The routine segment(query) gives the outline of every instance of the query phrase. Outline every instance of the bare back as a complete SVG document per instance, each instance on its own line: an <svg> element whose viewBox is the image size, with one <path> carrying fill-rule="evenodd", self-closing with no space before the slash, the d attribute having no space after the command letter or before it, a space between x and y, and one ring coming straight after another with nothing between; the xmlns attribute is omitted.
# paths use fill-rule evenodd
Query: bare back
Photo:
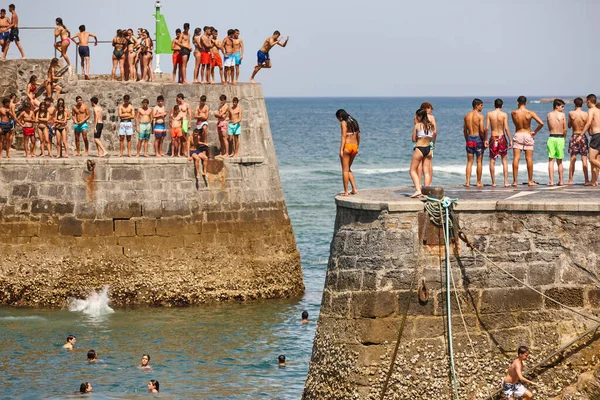
<svg viewBox="0 0 600 400"><path fill-rule="evenodd" d="M490 111L487 115L489 123L489 127L491 130L491 136L495 137L504 135L505 129L507 125L507 114L499 110L493 110L495 111Z"/></svg>
<svg viewBox="0 0 600 400"><path fill-rule="evenodd" d="M531 134L531 119L533 119L535 114L531 111L524 108L512 111L511 114L515 128L516 133L526 133Z"/></svg>
<svg viewBox="0 0 600 400"><path fill-rule="evenodd" d="M590 127L592 135L593 134L600 133L600 111L597 107L593 107L588 110L588 120L591 120Z"/></svg>
<svg viewBox="0 0 600 400"><path fill-rule="evenodd" d="M466 133L470 136L482 136L484 132L483 125L483 115L477 111L473 110L465 116L464 121Z"/></svg>
<svg viewBox="0 0 600 400"><path fill-rule="evenodd" d="M564 113L555 110L547 114L548 129L552 135L566 135L566 119Z"/></svg>
<svg viewBox="0 0 600 400"><path fill-rule="evenodd" d="M580 108L575 109L577 110L570 111L568 115L569 117L569 125L572 129L572 134L580 134L584 133L583 129L587 121L588 114Z"/></svg>

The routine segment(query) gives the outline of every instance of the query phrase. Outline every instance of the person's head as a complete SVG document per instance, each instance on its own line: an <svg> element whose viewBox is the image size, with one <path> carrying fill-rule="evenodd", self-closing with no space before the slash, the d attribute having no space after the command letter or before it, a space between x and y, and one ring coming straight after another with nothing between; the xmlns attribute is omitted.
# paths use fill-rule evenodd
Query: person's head
<svg viewBox="0 0 600 400"><path fill-rule="evenodd" d="M183 28L185 32L189 31L190 25L189 23L184 23Z"/></svg>
<svg viewBox="0 0 600 400"><path fill-rule="evenodd" d="M161 106L164 104L164 96L160 95L157 98L157 103L160 107Z"/></svg>
<svg viewBox="0 0 600 400"><path fill-rule="evenodd" d="M53 58L51 59L50 68L54 68L58 66L59 61L58 58Z"/></svg>
<svg viewBox="0 0 600 400"><path fill-rule="evenodd" d="M82 382L80 386L79 392L82 394L88 393L92 392L92 385L88 382Z"/></svg>
<svg viewBox="0 0 600 400"><path fill-rule="evenodd" d="M130 96L128 95L124 95L123 98L123 102L126 104L128 104L130 100Z"/></svg>
<svg viewBox="0 0 600 400"><path fill-rule="evenodd" d="M278 364L283 365L281 364L285 364L286 360L286 359L285 355L282 354L278 356Z"/></svg>
<svg viewBox="0 0 600 400"><path fill-rule="evenodd" d="M30 101L26 101L23 106L23 108L26 112L30 112L31 110L32 105L31 105Z"/></svg>
<svg viewBox="0 0 600 400"><path fill-rule="evenodd" d="M231 37L234 33L235 31L232 29L228 29L227 34L227 36Z"/></svg>
<svg viewBox="0 0 600 400"><path fill-rule="evenodd" d="M483 102L481 99L475 98L472 102L472 108L475 110L481 111L481 110L483 107Z"/></svg>
<svg viewBox="0 0 600 400"><path fill-rule="evenodd" d="M301 315L302 320L308 320L309 314L307 311L303 311Z"/></svg>
<svg viewBox="0 0 600 400"><path fill-rule="evenodd" d="M523 360L527 358L529 354L529 348L526 346L520 346L518 349L518 357Z"/></svg>
<svg viewBox="0 0 600 400"><path fill-rule="evenodd" d="M527 104L527 98L524 96L519 96L517 99L518 106L523 106Z"/></svg>
<svg viewBox="0 0 600 400"><path fill-rule="evenodd" d="M10 105L10 99L8 98L4 98L2 101L3 108L4 107L9 107Z"/></svg>
<svg viewBox="0 0 600 400"><path fill-rule="evenodd" d="M238 29L234 29L234 37L235 39L239 38L240 32Z"/></svg>
<svg viewBox="0 0 600 400"><path fill-rule="evenodd" d="M589 94L586 98L588 107L593 106L595 106L597 99L596 95L592 94Z"/></svg>
<svg viewBox="0 0 600 400"><path fill-rule="evenodd" d="M29 80L30 85L31 84L35 84L36 80L37 82L37 77L36 75L32 75Z"/></svg>
<svg viewBox="0 0 600 400"><path fill-rule="evenodd" d="M423 102L420 106L421 109L425 109L426 110L429 115L433 110L434 109L432 104L428 102Z"/></svg>
<svg viewBox="0 0 600 400"><path fill-rule="evenodd" d="M149 354L143 354L141 360L141 365L143 366L147 366L149 364L150 358Z"/></svg>
<svg viewBox="0 0 600 400"><path fill-rule="evenodd" d="M275 39L279 38L281 34L280 33L277 29L275 32L274 30L273 37Z"/></svg>
<svg viewBox="0 0 600 400"><path fill-rule="evenodd" d="M215 37L215 40L218 36L218 30L214 28L211 29L212 33L214 39Z"/></svg>
<svg viewBox="0 0 600 400"><path fill-rule="evenodd" d="M176 29L175 34L176 32L176 37L179 38L181 34L181 29L177 28L179 29Z"/></svg>
<svg viewBox="0 0 600 400"><path fill-rule="evenodd" d="M9 10L10 12L14 12L15 10L15 6L14 4L10 4L9 6Z"/></svg>
<svg viewBox="0 0 600 400"><path fill-rule="evenodd" d="M204 25L203 30L205 33L209 33L210 28L209 26L205 26Z"/></svg>
<svg viewBox="0 0 600 400"><path fill-rule="evenodd" d="M79 31L82 32L84 32L86 29L85 25L80 25L79 27Z"/></svg>
<svg viewBox="0 0 600 400"><path fill-rule="evenodd" d="M87 357L88 361L92 361L97 359L97 354L95 350L92 349L87 352Z"/></svg>
<svg viewBox="0 0 600 400"><path fill-rule="evenodd" d="M64 114L65 110L65 106L64 103L59 103L57 106L57 114Z"/></svg>
<svg viewBox="0 0 600 400"><path fill-rule="evenodd" d="M359 132L360 128L358 122L350 115L343 109L340 109L336 111L336 117L341 123L341 121L345 121L349 132Z"/></svg>
<svg viewBox="0 0 600 400"><path fill-rule="evenodd" d="M43 113L47 112L47 108L48 108L45 102L41 102L39 106L38 111L39 113Z"/></svg>
<svg viewBox="0 0 600 400"><path fill-rule="evenodd" d="M222 103L226 102L227 98L226 95L222 94L219 98L221 102Z"/></svg>
<svg viewBox="0 0 600 400"><path fill-rule="evenodd" d="M178 104L182 104L184 101L185 97L183 93L178 93L176 97L176 100Z"/></svg>
<svg viewBox="0 0 600 400"><path fill-rule="evenodd" d="M576 97L578 98L575 98L573 102L574 102L575 107L580 108L583 106L583 99L580 97Z"/></svg>
<svg viewBox="0 0 600 400"><path fill-rule="evenodd" d="M159 392L159 381L155 379L151 379L148 383L148 390L151 392L155 390L157 391L155 392Z"/></svg>
<svg viewBox="0 0 600 400"><path fill-rule="evenodd" d="M202 31L201 28L197 27L196 27L194 31L193 36L195 37L200 35Z"/></svg>
<svg viewBox="0 0 600 400"><path fill-rule="evenodd" d="M82 98L81 96L77 96L76 99L76 103L79 107L83 102Z"/></svg>
<svg viewBox="0 0 600 400"><path fill-rule="evenodd" d="M559 111L563 111L561 110L564 109L565 103L562 99L557 99L559 98L553 100L553 109L555 110L559 109Z"/></svg>
<svg viewBox="0 0 600 400"><path fill-rule="evenodd" d="M200 104L203 105L205 104L207 99L206 95L202 95L200 98Z"/></svg>
<svg viewBox="0 0 600 400"><path fill-rule="evenodd" d="M173 107L173 111L176 116L179 112L179 105L177 104Z"/></svg>
<svg viewBox="0 0 600 400"><path fill-rule="evenodd" d="M90 100L91 104L93 105L97 105L98 103L98 98L95 96L93 96Z"/></svg>
<svg viewBox="0 0 600 400"><path fill-rule="evenodd" d="M58 17L57 19L56 17L55 23L56 21L56 25L61 26L63 26L64 27L62 18Z"/></svg>
<svg viewBox="0 0 600 400"><path fill-rule="evenodd" d="M425 109L421 108L420 108L416 111L415 115L418 122L422 122L426 120L427 118L427 112Z"/></svg>
<svg viewBox="0 0 600 400"><path fill-rule="evenodd" d="M148 108L149 102L149 100L147 99L143 99L142 102L142 106L144 109Z"/></svg>
<svg viewBox="0 0 600 400"><path fill-rule="evenodd" d="M64 105L65 103L65 102L64 98L59 98L57 102L57 106L62 105L60 104Z"/></svg>
<svg viewBox="0 0 600 400"><path fill-rule="evenodd" d="M233 105L234 107L238 105L239 103L239 99L236 97L235 96L232 100Z"/></svg>
<svg viewBox="0 0 600 400"><path fill-rule="evenodd" d="M494 107L497 109L501 109L503 106L503 100L499 98L497 98L494 102Z"/></svg>
<svg viewBox="0 0 600 400"><path fill-rule="evenodd" d="M6 10L4 9L0 9L0 17L3 18L6 16Z"/></svg>

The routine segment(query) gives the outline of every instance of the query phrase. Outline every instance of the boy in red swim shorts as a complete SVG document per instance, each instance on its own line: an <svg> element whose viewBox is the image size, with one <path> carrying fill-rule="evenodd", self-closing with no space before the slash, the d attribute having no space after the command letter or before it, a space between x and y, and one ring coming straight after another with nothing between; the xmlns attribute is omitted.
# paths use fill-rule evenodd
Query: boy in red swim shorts
<svg viewBox="0 0 600 400"><path fill-rule="evenodd" d="M172 144L171 155L173 157L179 156L183 156L182 147L184 147L180 145L181 138L183 137L182 128L182 122L184 118L185 114L179 110L179 105L175 105L173 108L172 116L169 120L169 124L171 129L171 140Z"/></svg>
<svg viewBox="0 0 600 400"><path fill-rule="evenodd" d="M490 159L490 171L492 182L492 186L496 188L495 171L495 165L497 157L500 156L502 161L504 181L504 187L510 186L508 179L508 167L507 160L508 148L512 146L512 140L508 124L508 118L507 113L501 111L503 104L503 100L498 98L494 102L495 110L488 112L487 117L485 130L491 129L491 135L489 143ZM508 142L506 138L508 136Z"/></svg>

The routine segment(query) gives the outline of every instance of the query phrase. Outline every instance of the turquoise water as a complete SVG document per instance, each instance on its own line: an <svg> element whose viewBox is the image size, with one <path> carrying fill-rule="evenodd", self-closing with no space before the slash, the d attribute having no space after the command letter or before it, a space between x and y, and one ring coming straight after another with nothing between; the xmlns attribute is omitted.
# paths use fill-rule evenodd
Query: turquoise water
<svg viewBox="0 0 600 400"><path fill-rule="evenodd" d="M268 99L267 104L286 200L302 259L306 293L299 299L176 309L117 309L114 314L94 318L65 310L0 309L0 397L33 399L46 398L64 398L77 389L82 381L90 381L95 389L92 398L135 398L146 396L146 384L149 379L158 379L162 385L160 397L177 399L200 398L241 398L296 399L300 398L308 367L321 297L335 214L333 196L342 190L339 161L339 124L333 115L338 108L344 108L359 120L362 132L360 153L354 165L358 188L409 185L408 166L412 151L411 134L413 114L424 99L406 98L324 99ZM434 184L459 184L464 182L464 141L462 135L462 118L470 109L471 98L428 98L434 104L439 133L434 165ZM543 182L547 181L545 141L549 133L545 129L537 136L534 179ZM71 333L78 337L77 351L69 352L61 349L65 336ZM151 354L152 371L141 371L136 368L143 353ZM86 351L92 348L99 352L99 364L86 365ZM531 104L530 108L538 112L543 119L552 106L548 104ZM284 353L289 361L285 368L277 368L276 357ZM312 324L300 325L300 312L308 310ZM490 184L486 155L484 166L484 182ZM505 99L507 111L511 109L514 99ZM487 112L494 99L484 99ZM522 161L520 182L524 180L525 169ZM580 171L575 182L584 182Z"/></svg>

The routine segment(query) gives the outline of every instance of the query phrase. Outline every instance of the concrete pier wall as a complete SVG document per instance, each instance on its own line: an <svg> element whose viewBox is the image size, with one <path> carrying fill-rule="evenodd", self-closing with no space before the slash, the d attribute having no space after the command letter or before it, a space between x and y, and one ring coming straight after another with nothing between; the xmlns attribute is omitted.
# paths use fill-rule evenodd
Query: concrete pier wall
<svg viewBox="0 0 600 400"><path fill-rule="evenodd" d="M421 202L407 199L399 193L402 189L383 189L363 192L350 198L337 197L337 214L319 320L304 398L379 399L408 299L412 299L386 398L445 399L452 398L447 355L445 296L445 259L441 232L428 221ZM475 199L466 192L448 193L449 197L463 197L456 209L460 223L476 246L494 262L527 284L568 306L600 321L600 246L597 234L600 223L597 217L600 210L599 191L564 190L554 198L539 194L510 198L515 192L485 192ZM481 256L472 252L460 241L456 252L450 259L462 312L475 349L473 355L452 289L452 326L460 399L480 399L496 391L510 361L515 359L519 345L531 346L531 355L525 366L530 367L597 323L579 316L556 304L505 274ZM541 382L535 398L546 399L558 394L562 387L577 381L578 374L592 368L597 361L598 341L587 340L588 345L564 353L567 361L547 370L534 380ZM428 301L421 303L410 285L416 272L417 286L423 282L429 291Z"/></svg>

